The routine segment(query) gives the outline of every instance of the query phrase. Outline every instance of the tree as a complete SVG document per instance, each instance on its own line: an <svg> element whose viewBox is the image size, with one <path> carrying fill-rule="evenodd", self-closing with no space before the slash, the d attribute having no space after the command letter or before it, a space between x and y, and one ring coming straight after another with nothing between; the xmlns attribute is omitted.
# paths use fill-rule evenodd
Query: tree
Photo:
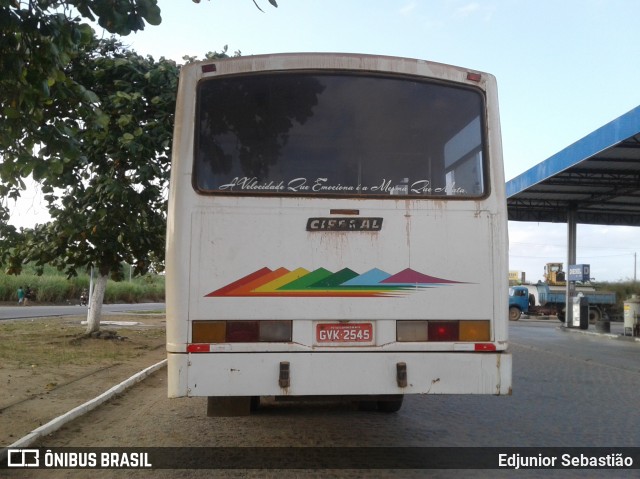
<svg viewBox="0 0 640 479"><path fill-rule="evenodd" d="M43 184L42 189L51 205L55 203L56 188L66 188L70 181L78 181L78 163L89 163L86 146L82 143L81 132L107 130L108 119L97 107L98 97L81 83L68 76L70 63L94 43L94 32L81 18L96 21L107 31L124 35L145 28L145 22L156 25L162 22L156 0L0 0L0 141L0 197L3 201L0 205L0 261L8 265L7 272L18 274L24 261L35 256L41 267L47 259L59 264L62 259L49 256L67 235L57 235L67 219L57 210L56 222L20 234L5 223L8 219L7 198L17 198L25 187L23 179L31 175ZM69 274L74 274L78 252L70 256ZM35 254L39 244L46 247L43 252Z"/></svg>
<svg viewBox="0 0 640 479"><path fill-rule="evenodd" d="M164 247L165 205L169 171L169 160L178 75L178 68L174 61L144 57L126 49L114 39L95 43L93 47L77 55L65 70L67 77L78 84L92 85L92 112L70 109L73 105L62 102L51 112L47 112L45 127L63 129L67 123L83 126L72 133L76 153L52 161L50 156L56 148L53 136L38 151L47 161L34 161L30 172L41 185L53 221L19 233L4 225L3 258L9 273L18 273L24 262L35 262L39 268L51 263L71 276L92 266L99 273L90 303L87 333L99 329L100 310L108 277L122 278L122 261L133 264L136 275L146 272L153 263L161 260Z"/></svg>
<svg viewBox="0 0 640 479"><path fill-rule="evenodd" d="M95 267L99 274L89 318L88 332L98 329L103 294L108 276L120 277L122 260L135 265L135 273L143 273L154 263L161 263L164 251L164 206L169 170L169 156L178 70L176 63L161 58L158 62L126 50L115 39L98 43L90 26L82 22L83 18L96 21L108 31L124 35L144 28L146 22L153 25L161 23L160 10L154 0L0 0L0 140L0 262L9 274L19 274L24 262L34 262L40 268L51 263L72 277L80 269ZM6 223L9 218L7 200L17 198L25 187L23 179L31 176L39 183L53 219L50 223L19 231Z"/></svg>
<svg viewBox="0 0 640 479"><path fill-rule="evenodd" d="M95 98L87 87L74 81L65 74L65 68L81 49L86 48L93 40L93 31L72 8L89 20L97 20L102 27L113 33L124 34L144 28L146 22L155 26L161 22L160 11L155 0L44 0L35 1L0 0L0 125L0 152L2 156L0 198L17 198L24 187L22 178L28 176L35 163L49 160L55 162L67 157L75 157L79 154L74 134L82 125L69 122L53 124L49 121L60 102L65 109L71 102L77 108L83 109L86 117L90 112ZM48 157L42 156L39 145L50 145ZM7 221L6 201L0 212L0 220Z"/></svg>
<svg viewBox="0 0 640 479"><path fill-rule="evenodd" d="M2 162L0 166L0 198L4 200L0 205L0 223L9 219L6 198L17 198L25 187L23 178L28 177L36 164L46 161L57 163L80 155L75 133L83 128L83 124L70 121L52 121L52 114L69 107L82 109L84 118L89 117L96 99L92 92L92 85L84 85L69 78L65 73L66 65L93 41L93 29L83 19L95 21L108 32L123 35L144 29L146 23L157 26L161 21L160 9L156 0L0 0L0 125L0 152ZM50 146L45 157L40 148L41 144ZM275 0L268 0L272 5L277 7Z"/></svg>

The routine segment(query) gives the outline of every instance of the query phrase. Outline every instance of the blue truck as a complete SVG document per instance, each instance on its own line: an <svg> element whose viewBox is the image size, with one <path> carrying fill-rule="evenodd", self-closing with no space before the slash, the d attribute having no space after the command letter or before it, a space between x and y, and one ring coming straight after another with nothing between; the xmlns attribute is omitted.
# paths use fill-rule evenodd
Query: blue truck
<svg viewBox="0 0 640 479"><path fill-rule="evenodd" d="M514 321L519 320L522 314L541 316L557 316L560 321L564 321L566 301L565 286L551 286L547 283L540 282L532 285L510 286L509 291L509 320ZM593 324L614 314L617 304L615 292L596 291L592 286L576 286L576 293L587 298L589 305L589 322Z"/></svg>

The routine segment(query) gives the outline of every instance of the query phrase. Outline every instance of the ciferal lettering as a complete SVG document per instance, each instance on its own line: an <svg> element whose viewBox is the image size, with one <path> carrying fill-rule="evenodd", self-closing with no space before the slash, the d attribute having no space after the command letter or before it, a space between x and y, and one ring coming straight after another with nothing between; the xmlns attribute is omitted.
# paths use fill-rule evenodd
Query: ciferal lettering
<svg viewBox="0 0 640 479"><path fill-rule="evenodd" d="M326 231L380 231L382 227L383 218L309 218L307 222L306 230L311 232Z"/></svg>

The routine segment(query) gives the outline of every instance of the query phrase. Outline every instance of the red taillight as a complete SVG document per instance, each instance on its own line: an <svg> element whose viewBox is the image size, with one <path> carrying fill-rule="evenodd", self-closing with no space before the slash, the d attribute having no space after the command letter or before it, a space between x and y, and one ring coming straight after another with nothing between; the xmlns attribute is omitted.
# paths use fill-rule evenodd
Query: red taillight
<svg viewBox="0 0 640 479"><path fill-rule="evenodd" d="M215 63L211 63L213 64L206 64L201 67L203 73L216 72L217 68Z"/></svg>
<svg viewBox="0 0 640 479"><path fill-rule="evenodd" d="M268 320L256 321L232 320L228 321L220 320L197 320L192 322L192 331L191 340L194 345L201 345L227 343L240 343L244 342L248 343L259 342L290 342L292 339L292 321L288 320ZM192 352L202 352L200 349Z"/></svg>
<svg viewBox="0 0 640 479"><path fill-rule="evenodd" d="M459 338L459 321L428 321L428 333L429 341L457 341Z"/></svg>
<svg viewBox="0 0 640 479"><path fill-rule="evenodd" d="M482 78L481 74L473 72L468 72L467 75L467 80L476 82L480 82Z"/></svg>
<svg viewBox="0 0 640 479"><path fill-rule="evenodd" d="M466 346L473 349L473 343L480 344L491 341L491 324L489 320L398 320L396 323L396 340L399 342L451 342L470 343Z"/></svg>
<svg viewBox="0 0 640 479"><path fill-rule="evenodd" d="M258 321L229 321L227 324L227 331L226 338L227 342L255 342L259 341L259 326Z"/></svg>
<svg viewBox="0 0 640 479"><path fill-rule="evenodd" d="M206 353L210 352L210 345L208 344L189 344L187 347L187 352L190 353Z"/></svg>
<svg viewBox="0 0 640 479"><path fill-rule="evenodd" d="M497 349L495 345L496 344L488 343L476 343L474 349L476 351L496 351Z"/></svg>

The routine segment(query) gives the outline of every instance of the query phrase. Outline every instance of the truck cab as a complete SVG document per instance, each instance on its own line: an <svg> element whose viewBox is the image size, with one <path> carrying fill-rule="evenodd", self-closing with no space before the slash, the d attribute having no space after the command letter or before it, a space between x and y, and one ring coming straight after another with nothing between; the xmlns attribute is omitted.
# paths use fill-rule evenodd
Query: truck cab
<svg viewBox="0 0 640 479"><path fill-rule="evenodd" d="M513 286L509 288L509 321L515 321L519 320L522 314L528 312L529 304L529 292L527 287L523 286Z"/></svg>

